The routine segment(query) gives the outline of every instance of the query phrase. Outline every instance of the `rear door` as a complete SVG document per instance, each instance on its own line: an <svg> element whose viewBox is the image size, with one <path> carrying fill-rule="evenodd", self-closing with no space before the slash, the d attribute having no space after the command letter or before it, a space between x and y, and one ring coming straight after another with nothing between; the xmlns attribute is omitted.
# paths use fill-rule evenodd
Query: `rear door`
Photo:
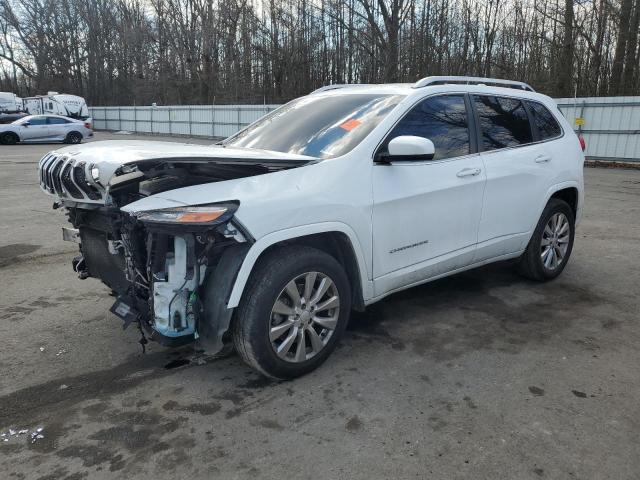
<svg viewBox="0 0 640 480"><path fill-rule="evenodd" d="M73 126L73 123L69 120L63 118L57 117L48 117L49 135L51 140L64 140L69 132Z"/></svg>
<svg viewBox="0 0 640 480"><path fill-rule="evenodd" d="M472 134L472 120L466 94L448 94L428 97L414 106L387 136L377 153L384 152L389 141L397 136L408 135L422 136L431 140L435 146L435 157L431 160L411 160L393 161L389 164L376 164L373 169L373 263L375 295L381 295L395 289L456 269L471 262L477 238L485 177L480 156L474 153Z"/></svg>
<svg viewBox="0 0 640 480"><path fill-rule="evenodd" d="M46 140L49 134L49 131L46 117L42 116L35 116L26 121L22 122L20 136L22 141L41 141ZM24 124L28 121L28 125Z"/></svg>
<svg viewBox="0 0 640 480"><path fill-rule="evenodd" d="M525 101L515 97L480 95L472 95L479 133L479 146L487 178L481 218L478 233L478 246L474 262L517 252L525 248L531 232L538 220L540 201L544 198L553 178L553 153L546 143L538 141L537 132L532 126L532 118Z"/></svg>

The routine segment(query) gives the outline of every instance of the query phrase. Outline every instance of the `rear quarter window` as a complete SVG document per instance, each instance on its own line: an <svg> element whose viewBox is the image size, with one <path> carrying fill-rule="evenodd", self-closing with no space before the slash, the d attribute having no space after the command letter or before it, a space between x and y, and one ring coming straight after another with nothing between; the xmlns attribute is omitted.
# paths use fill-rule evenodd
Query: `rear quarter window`
<svg viewBox="0 0 640 480"><path fill-rule="evenodd" d="M540 141L554 138L560 136L562 133L562 129L554 116L545 106L538 102L528 101L527 104L532 116L535 128L537 129Z"/></svg>

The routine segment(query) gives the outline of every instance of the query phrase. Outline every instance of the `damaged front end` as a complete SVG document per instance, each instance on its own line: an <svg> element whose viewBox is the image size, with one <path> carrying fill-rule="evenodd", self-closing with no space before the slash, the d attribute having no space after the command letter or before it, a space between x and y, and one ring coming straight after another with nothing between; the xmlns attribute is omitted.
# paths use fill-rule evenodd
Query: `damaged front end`
<svg viewBox="0 0 640 480"><path fill-rule="evenodd" d="M74 260L74 268L81 278L93 277L101 279L118 298L110 310L123 320L125 329L131 322L137 322L148 337L164 345L177 346L192 342L198 338L208 352L217 352L223 348L223 336L228 327L232 311L227 309L225 300L229 295L236 274L249 247L249 235L231 218L238 207L237 201L228 203L148 211L130 214L113 208L86 209L74 207L69 208L69 218L78 232L81 255Z"/></svg>
<svg viewBox="0 0 640 480"><path fill-rule="evenodd" d="M73 268L81 278L94 277L106 284L118 298L110 310L124 321L124 328L135 321L148 338L170 346L178 346L198 340L206 352L212 354L220 352L227 342L226 336L233 311L227 304L236 276L253 240L249 234L234 216L241 203L236 200L191 206L183 206L137 211L124 207L138 200L172 189L264 174L301 165L308 162L280 162L214 161L182 159L147 160L126 164L115 170L109 180L101 180L91 163L67 158L52 161L49 154L40 163L40 179L43 190L57 197L55 206L65 207L74 229L63 229L64 238L80 243L80 255L73 260Z"/></svg>

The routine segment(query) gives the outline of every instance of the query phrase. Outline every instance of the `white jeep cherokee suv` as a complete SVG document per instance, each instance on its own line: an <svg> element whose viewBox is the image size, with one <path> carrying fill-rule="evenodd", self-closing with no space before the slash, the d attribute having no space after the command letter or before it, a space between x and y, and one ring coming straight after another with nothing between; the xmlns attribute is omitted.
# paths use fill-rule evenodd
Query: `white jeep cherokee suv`
<svg viewBox="0 0 640 480"><path fill-rule="evenodd" d="M72 263L80 278L99 277L118 297L111 310L128 324L135 321L149 338L171 346L197 341L209 353L221 355L236 349L247 363L269 377L292 378L313 370L327 358L344 332L352 309L360 310L394 292L498 260L517 259L521 273L542 282L559 276L569 258L583 201L583 154L576 136L551 99L518 82L467 77L429 77L412 84L368 85L332 85L290 102L217 145L205 146L149 141L108 141L68 147L47 154L39 163L40 187L55 198L54 207L64 206L74 228L63 228L64 237L80 243L80 254Z"/></svg>

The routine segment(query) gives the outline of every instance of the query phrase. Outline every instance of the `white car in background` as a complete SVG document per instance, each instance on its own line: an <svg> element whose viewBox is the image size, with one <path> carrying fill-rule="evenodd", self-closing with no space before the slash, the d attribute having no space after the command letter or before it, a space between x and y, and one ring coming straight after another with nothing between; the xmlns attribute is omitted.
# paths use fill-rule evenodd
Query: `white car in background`
<svg viewBox="0 0 640 480"><path fill-rule="evenodd" d="M335 347L346 326L352 309L360 310L397 291L495 261L517 259L520 273L539 281L551 281L561 273L569 259L583 203L583 154L578 138L551 98L537 93L525 83L493 79L464 77L428 77L410 85L332 85L286 104L218 145L208 146L146 141L97 142L50 152L38 164L41 189L68 211L73 228L64 229L64 237L81 245L72 266L81 278L99 278L119 296L111 310L128 324L137 323L149 338L170 346L198 342L208 353L221 355L235 348L246 363L265 375L280 379L297 377L318 367Z"/></svg>
<svg viewBox="0 0 640 480"><path fill-rule="evenodd" d="M39 142L43 143L54 142L61 142L73 144L80 144L82 140L93 136L93 132L91 128L91 124L85 121L76 120L57 115L30 115L17 120L9 124L0 125L0 143L10 145L18 143L24 143Z"/></svg>

